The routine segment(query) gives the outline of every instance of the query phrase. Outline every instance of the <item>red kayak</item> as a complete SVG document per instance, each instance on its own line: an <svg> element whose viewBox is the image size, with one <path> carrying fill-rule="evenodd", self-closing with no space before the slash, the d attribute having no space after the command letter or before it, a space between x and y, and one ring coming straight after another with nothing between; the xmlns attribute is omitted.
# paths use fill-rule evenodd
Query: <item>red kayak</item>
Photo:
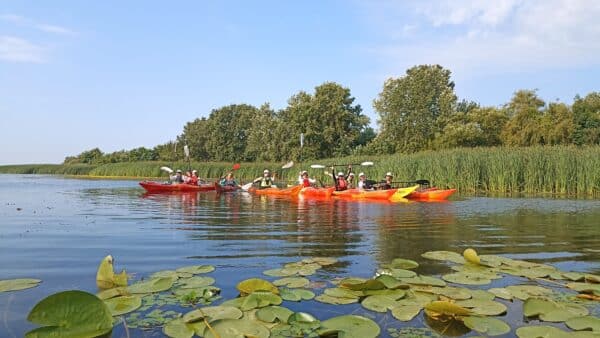
<svg viewBox="0 0 600 338"><path fill-rule="evenodd" d="M428 189L418 190L414 191L405 197L410 200L433 201L447 200L448 198L458 190L454 189L439 189L435 187L427 188Z"/></svg>
<svg viewBox="0 0 600 338"><path fill-rule="evenodd" d="M237 186L226 185L224 186L222 185L216 182L215 182L213 186L217 193L221 193L234 192L238 190L240 188Z"/></svg>
<svg viewBox="0 0 600 338"><path fill-rule="evenodd" d="M138 183L148 192L154 193L175 192L189 192L210 191L215 190L214 184L203 184L197 185L187 184L183 183L179 184L166 183L149 181L143 181Z"/></svg>
<svg viewBox="0 0 600 338"><path fill-rule="evenodd" d="M248 189L249 192L259 195L265 195L288 196L293 196L298 195L298 194L302 188L301 184L296 186L288 188L270 188L258 189L253 187L253 188Z"/></svg>

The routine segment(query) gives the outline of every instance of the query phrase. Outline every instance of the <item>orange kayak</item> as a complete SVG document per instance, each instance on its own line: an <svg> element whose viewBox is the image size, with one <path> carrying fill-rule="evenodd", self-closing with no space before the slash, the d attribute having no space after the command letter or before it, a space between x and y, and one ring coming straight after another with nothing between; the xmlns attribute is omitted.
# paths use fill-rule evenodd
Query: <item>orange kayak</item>
<svg viewBox="0 0 600 338"><path fill-rule="evenodd" d="M288 188L267 188L263 189L251 188L248 191L255 194L260 195L270 195L285 196L298 195L298 194L302 188L301 184L296 186Z"/></svg>
<svg viewBox="0 0 600 338"><path fill-rule="evenodd" d="M395 192L396 194L397 189L379 190L365 190L353 189L349 189L344 191L334 191L332 194L337 197L357 199L371 199L388 200Z"/></svg>
<svg viewBox="0 0 600 338"><path fill-rule="evenodd" d="M143 181L138 183L148 192L154 193L175 192L187 192L210 191L215 190L215 185L211 183L207 184L195 185L182 183L180 184L173 184L157 182L149 181Z"/></svg>
<svg viewBox="0 0 600 338"><path fill-rule="evenodd" d="M333 192L335 191L335 187L322 188L308 187L304 187L300 189L299 194L305 197L331 197Z"/></svg>
<svg viewBox="0 0 600 338"><path fill-rule="evenodd" d="M425 201L429 200L433 201L438 200L445 200L449 197L456 192L456 189L439 189L435 187L426 189L413 191L405 198L412 200L418 200Z"/></svg>

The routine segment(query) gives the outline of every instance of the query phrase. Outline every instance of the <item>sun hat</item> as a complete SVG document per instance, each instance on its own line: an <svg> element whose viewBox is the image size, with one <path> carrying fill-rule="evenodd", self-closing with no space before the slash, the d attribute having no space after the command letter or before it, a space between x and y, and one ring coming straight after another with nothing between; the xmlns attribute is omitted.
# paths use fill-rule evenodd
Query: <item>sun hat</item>
<svg viewBox="0 0 600 338"><path fill-rule="evenodd" d="M301 175L307 174L309 173L305 170L304 169L301 173Z"/></svg>
<svg viewBox="0 0 600 338"><path fill-rule="evenodd" d="M264 173L268 173L271 172L267 169L266 169L262 172Z"/></svg>
<svg viewBox="0 0 600 338"><path fill-rule="evenodd" d="M356 175L353 173L349 173L349 177L350 176L354 177Z"/></svg>
<svg viewBox="0 0 600 338"><path fill-rule="evenodd" d="M362 172L360 174L359 172L359 177L364 176L366 175Z"/></svg>
<svg viewBox="0 0 600 338"><path fill-rule="evenodd" d="M338 172L337 176L344 176L344 173L342 172Z"/></svg>
<svg viewBox="0 0 600 338"><path fill-rule="evenodd" d="M388 176L393 177L392 173L391 172L387 172L385 176Z"/></svg>
<svg viewBox="0 0 600 338"><path fill-rule="evenodd" d="M195 170L192 170L192 173L197 173L199 171Z"/></svg>
<svg viewBox="0 0 600 338"><path fill-rule="evenodd" d="M182 170L178 169L177 171L176 169L176 173L182 173Z"/></svg>

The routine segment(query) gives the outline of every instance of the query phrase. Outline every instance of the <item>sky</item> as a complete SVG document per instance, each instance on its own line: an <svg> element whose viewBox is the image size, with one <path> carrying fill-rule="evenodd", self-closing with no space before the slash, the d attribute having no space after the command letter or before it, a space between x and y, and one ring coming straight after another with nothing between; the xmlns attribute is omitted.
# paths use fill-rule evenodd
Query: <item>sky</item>
<svg viewBox="0 0 600 338"><path fill-rule="evenodd" d="M246 103L258 106L266 102L276 109L285 108L288 98L300 91L312 92L322 82L333 81L348 87L376 128L377 115L372 106L386 79L402 77L408 68L422 64L439 64L451 71L457 97L492 106L502 106L518 89L536 89L544 100L572 103L574 96L600 90L600 0L456 0L386 1L382 0L234 1L20 1L0 0L0 164L37 163L61 163L65 157L96 147L106 152L143 146L150 147L176 139L187 122L210 114L211 110L228 104Z"/></svg>

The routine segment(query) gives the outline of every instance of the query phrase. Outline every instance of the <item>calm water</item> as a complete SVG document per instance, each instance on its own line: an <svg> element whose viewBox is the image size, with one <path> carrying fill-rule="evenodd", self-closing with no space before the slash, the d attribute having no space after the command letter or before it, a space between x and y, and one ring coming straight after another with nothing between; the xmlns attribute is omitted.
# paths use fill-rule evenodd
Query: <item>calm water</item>
<svg viewBox="0 0 600 338"><path fill-rule="evenodd" d="M509 257L549 263L561 269L600 274L600 201L522 198L497 198L459 197L448 203L407 203L393 204L340 201L296 201L244 194L148 195L134 181L78 180L47 176L18 176L0 175L0 279L31 277L44 280L39 287L18 292L0 293L0 337L20 337L33 327L25 318L34 304L49 294L69 289L77 289L96 292L95 273L100 260L110 253L115 258L116 270L125 269L139 278L160 270L195 264L212 264L218 269L210 275L215 277L225 299L236 297L235 285L243 279L261 276L262 271L278 267L283 263L313 256L331 256L342 262L310 278L326 280L339 276L371 277L378 266L398 257L413 259L422 264L417 272L425 274L445 273L450 270L445 264L420 258L421 253L432 250L462 251L467 247L475 247L480 254L501 254ZM344 313L370 314L358 305L332 306L310 301L300 303L284 302L290 309L308 311L323 319ZM426 325L422 315L409 324L402 324L389 315L385 318L374 317L392 327ZM160 332L132 331L132 336L161 336ZM122 330L116 329L112 337L126 336ZM521 318L508 318L518 323Z"/></svg>

